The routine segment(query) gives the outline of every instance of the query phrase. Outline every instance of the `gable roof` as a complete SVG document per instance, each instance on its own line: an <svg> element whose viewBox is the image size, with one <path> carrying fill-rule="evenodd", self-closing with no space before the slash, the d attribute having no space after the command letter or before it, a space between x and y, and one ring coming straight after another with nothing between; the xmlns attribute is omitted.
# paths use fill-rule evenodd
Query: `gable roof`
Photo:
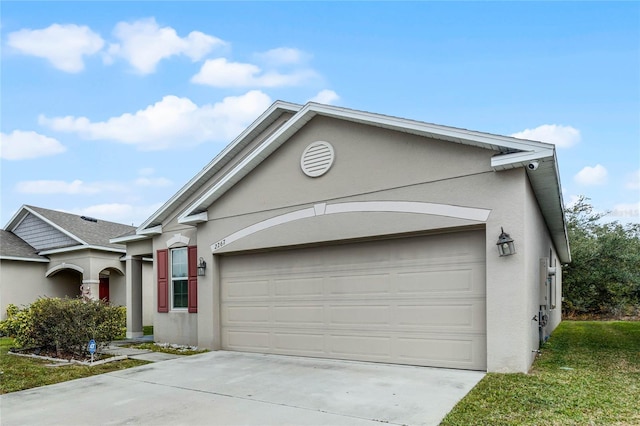
<svg viewBox="0 0 640 426"><path fill-rule="evenodd" d="M2 229L0 232L0 259L28 261L43 262L49 262L49 259L43 256L38 255L36 249L14 234L8 231Z"/></svg>
<svg viewBox="0 0 640 426"><path fill-rule="evenodd" d="M137 229L135 237L122 238L121 242L144 238L145 234L161 233L162 220L166 218L189 196L194 194L206 181L231 160L238 151L252 140L260 129L264 129L275 120L274 116L281 108L296 113L282 125L260 142L257 148L244 158L188 207L178 218L180 223L195 224L206 220L207 208L316 116L324 116L450 142L479 147L496 152L490 164L495 171L524 167L530 180L533 190L562 262L570 262L570 256L559 173L554 145L546 143L439 125L396 117L310 102L303 106L278 101L274 104L173 197ZM538 162L537 170L531 170L526 166L532 161Z"/></svg>
<svg viewBox="0 0 640 426"><path fill-rule="evenodd" d="M273 104L225 148L206 166L188 182L161 207L137 228L137 234L152 234L155 227L161 224L172 212L174 207L186 201L201 185L207 181L234 158L244 148L257 136L286 113L295 113L301 109L301 105L280 101ZM114 241L129 241L146 237L124 236L120 238L115 238Z"/></svg>
<svg viewBox="0 0 640 426"><path fill-rule="evenodd" d="M77 215L33 206L23 205L4 228L8 231L14 231L27 216L33 215L44 222L51 227L77 242L77 244L70 246L66 244L64 250L68 250L88 248L92 248L110 251L123 252L122 246L110 242L110 238L135 230L136 227L103 220L98 220ZM41 254L56 251L55 248L42 250ZM64 248L58 247L59 251Z"/></svg>

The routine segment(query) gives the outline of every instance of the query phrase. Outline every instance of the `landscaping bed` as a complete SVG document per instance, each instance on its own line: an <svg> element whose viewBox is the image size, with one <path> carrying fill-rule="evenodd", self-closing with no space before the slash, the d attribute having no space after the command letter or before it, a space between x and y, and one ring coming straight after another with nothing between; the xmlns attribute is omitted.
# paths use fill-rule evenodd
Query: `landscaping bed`
<svg viewBox="0 0 640 426"><path fill-rule="evenodd" d="M8 355L9 348L15 346L14 340L10 338L0 338L0 394L8 393L90 376L147 364L147 361L129 359L92 366L75 364L67 365L63 368L50 368L51 360Z"/></svg>

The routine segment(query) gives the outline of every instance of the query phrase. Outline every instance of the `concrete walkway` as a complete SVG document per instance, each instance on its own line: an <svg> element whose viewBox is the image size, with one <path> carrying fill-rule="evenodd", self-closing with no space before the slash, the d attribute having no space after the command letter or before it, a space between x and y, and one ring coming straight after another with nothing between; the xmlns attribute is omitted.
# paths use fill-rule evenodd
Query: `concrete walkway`
<svg viewBox="0 0 640 426"><path fill-rule="evenodd" d="M129 358L153 362L157 362L180 358L184 355L178 355L151 351L153 350L148 350L125 347L123 345L146 343L153 343L153 336L149 335L141 338L113 342L106 348L101 351L105 353L116 356L120 356L125 355Z"/></svg>
<svg viewBox="0 0 640 426"><path fill-rule="evenodd" d="M271 355L216 351L142 366L0 396L2 426L55 425L297 425L437 425L461 398L485 375L481 372Z"/></svg>
<svg viewBox="0 0 640 426"><path fill-rule="evenodd" d="M116 356L126 355L128 358L147 361L153 362L157 362L169 360L183 357L183 355L178 355L159 352L155 352L150 350L145 350L115 346L110 346L105 349L102 352Z"/></svg>

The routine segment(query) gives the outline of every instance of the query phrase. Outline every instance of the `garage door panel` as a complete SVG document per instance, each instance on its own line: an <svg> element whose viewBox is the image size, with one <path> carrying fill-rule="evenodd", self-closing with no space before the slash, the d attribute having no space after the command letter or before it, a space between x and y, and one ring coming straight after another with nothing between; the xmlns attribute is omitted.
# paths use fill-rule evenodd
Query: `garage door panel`
<svg viewBox="0 0 640 426"><path fill-rule="evenodd" d="M428 338L398 338L397 343L397 357L408 362L423 362L427 361L430 364L437 364L451 367L464 365L470 368L476 367L478 357L475 351L477 343L473 338L461 339L439 338L435 336Z"/></svg>
<svg viewBox="0 0 640 426"><path fill-rule="evenodd" d="M329 351L332 355L336 355L346 359L365 360L373 360L386 361L391 359L391 354L392 338L388 336L365 336L343 335L329 335Z"/></svg>
<svg viewBox="0 0 640 426"><path fill-rule="evenodd" d="M486 311L484 250L484 230L446 235L409 238L276 252L228 256L221 259L221 292L222 348L231 350L297 355L471 369L486 369Z"/></svg>
<svg viewBox="0 0 640 426"><path fill-rule="evenodd" d="M324 334L294 333L273 332L273 347L277 352L295 355L304 355L322 357L325 351L325 338Z"/></svg>
<svg viewBox="0 0 640 426"><path fill-rule="evenodd" d="M323 326L325 321L324 318L324 306L308 305L304 305L302 306L275 306L273 309L274 317L273 319L274 325L285 324L313 324Z"/></svg>
<svg viewBox="0 0 640 426"><path fill-rule="evenodd" d="M277 296L322 296L324 292L324 279L322 276L309 278L303 276L287 279L274 279L274 295Z"/></svg>
<svg viewBox="0 0 640 426"><path fill-rule="evenodd" d="M269 296L269 290L271 285L268 280L256 281L247 280L249 281L231 281L223 288L222 295L223 299L252 299L258 296Z"/></svg>
<svg viewBox="0 0 640 426"><path fill-rule="evenodd" d="M238 350L243 350L255 352L260 352L269 351L271 346L270 341L270 333L267 331L249 331L227 330L223 337L223 343L226 347Z"/></svg>
<svg viewBox="0 0 640 426"><path fill-rule="evenodd" d="M387 305L329 305L329 321L330 325L344 326L344 325L360 327L374 327L378 328L381 326L388 325L392 319L392 308Z"/></svg>
<svg viewBox="0 0 640 426"><path fill-rule="evenodd" d="M397 321L398 326L408 329L419 328L423 329L436 328L439 330L446 330L453 331L457 330L469 332L480 331L484 330L484 321L486 308L484 301L471 301L473 302L458 304L453 303L439 304L432 303L416 304L399 304L397 308L395 317Z"/></svg>
<svg viewBox="0 0 640 426"><path fill-rule="evenodd" d="M397 284L397 290L399 294L411 293L416 294L437 292L460 291L465 291L470 292L473 288L473 277L472 270L468 269L467 270L445 271L402 272L397 274L397 278L395 281Z"/></svg>
<svg viewBox="0 0 640 426"><path fill-rule="evenodd" d="M270 324L271 308L267 305L250 306L244 305L239 306L231 306L225 307L223 314L223 320L226 324L239 326L246 325L252 325L259 324L266 325Z"/></svg>
<svg viewBox="0 0 640 426"><path fill-rule="evenodd" d="M327 283L328 293L332 295L348 296L353 295L360 297L368 295L387 294L391 292L390 274L359 274L357 275L332 275L327 278Z"/></svg>

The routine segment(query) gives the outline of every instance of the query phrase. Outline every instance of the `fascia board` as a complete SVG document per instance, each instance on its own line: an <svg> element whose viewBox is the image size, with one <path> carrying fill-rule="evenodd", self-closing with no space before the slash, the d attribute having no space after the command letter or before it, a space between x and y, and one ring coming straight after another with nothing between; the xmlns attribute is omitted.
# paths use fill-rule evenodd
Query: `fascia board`
<svg viewBox="0 0 640 426"><path fill-rule="evenodd" d="M554 150L553 157L554 171L555 175L556 185L558 189L558 200L560 212L562 219L562 237L558 237L557 245L566 249L564 252L564 256L560 256L562 260L566 263L570 263L572 258L571 253L567 225L564 212L565 212L564 200L562 194L563 194L561 184L560 176L557 159L556 155Z"/></svg>
<svg viewBox="0 0 640 426"><path fill-rule="evenodd" d="M28 258L20 257L8 256L4 256L0 255L0 260L24 261L29 262L49 263L51 261L48 259L40 259Z"/></svg>
<svg viewBox="0 0 640 426"><path fill-rule="evenodd" d="M157 226L145 229L140 229L136 231L137 236L138 235L157 235L162 234L162 225L157 225Z"/></svg>
<svg viewBox="0 0 640 426"><path fill-rule="evenodd" d="M46 223L74 240L83 245L88 245L87 243L75 235L53 222L44 216L31 209L27 206L23 206L22 208L45 222ZM14 226L11 230L13 232L15 228ZM25 218L21 218L21 220L23 219Z"/></svg>
<svg viewBox="0 0 640 426"><path fill-rule="evenodd" d="M6 230L11 231L17 227L24 219L26 215L25 205L22 205L14 214L8 222L4 228Z"/></svg>
<svg viewBox="0 0 640 426"><path fill-rule="evenodd" d="M333 106L313 103L308 103L318 114L376 125L390 129L414 133L426 136L438 136L462 143L470 142L487 147L496 146L504 147L513 150L535 151L552 148L554 146L547 143L492 134L445 126L378 114L341 108Z"/></svg>
<svg viewBox="0 0 640 426"><path fill-rule="evenodd" d="M210 189L197 200L188 207L185 211L178 219L179 222L192 215L195 211L211 204L227 189L237 182L265 159L289 137L297 131L303 125L296 124L306 117L308 122L311 118L306 116L309 112L308 103L284 125L268 138L249 155L245 158L223 177Z"/></svg>
<svg viewBox="0 0 640 426"><path fill-rule="evenodd" d="M510 165L521 165L518 163L522 163L547 158L554 158L554 149L542 149L544 150L528 151L519 152L508 154L497 155L491 158L491 167L495 169L500 169Z"/></svg>
<svg viewBox="0 0 640 426"><path fill-rule="evenodd" d="M89 249L93 250L97 250L116 253L126 253L126 249L119 249L107 247L88 245L84 245L82 246L76 246L57 249L53 249L44 251L37 253L40 255L47 255L54 254L71 252L76 251L89 250Z"/></svg>
<svg viewBox="0 0 640 426"><path fill-rule="evenodd" d="M249 126L228 145L206 166L190 180L177 192L154 213L137 228L137 233L144 233L145 228L155 221L161 215L167 210L172 207L177 200L205 176L235 148L242 142L271 115L279 109L285 111L296 113L303 107L301 105L282 101L276 101Z"/></svg>
<svg viewBox="0 0 640 426"><path fill-rule="evenodd" d="M130 236L120 237L114 238L109 240L110 243L115 244L125 244L128 242L140 241L148 239L152 238L150 237L152 236L144 235L128 235Z"/></svg>
<svg viewBox="0 0 640 426"><path fill-rule="evenodd" d="M189 216L181 217L179 218L178 222L182 224L194 225L200 223L202 223L208 221L208 215L207 211L204 211L204 212Z"/></svg>

